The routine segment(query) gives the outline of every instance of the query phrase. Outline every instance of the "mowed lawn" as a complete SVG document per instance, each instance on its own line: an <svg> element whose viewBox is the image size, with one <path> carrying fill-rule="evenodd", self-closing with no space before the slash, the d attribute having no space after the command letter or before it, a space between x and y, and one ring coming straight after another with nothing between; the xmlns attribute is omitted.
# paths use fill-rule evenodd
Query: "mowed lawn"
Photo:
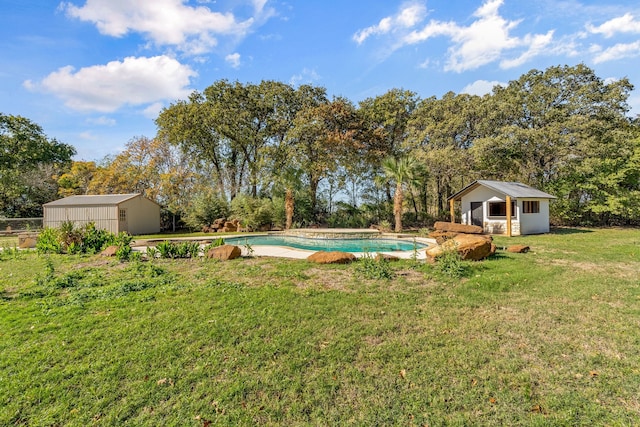
<svg viewBox="0 0 640 427"><path fill-rule="evenodd" d="M40 256L35 253L6 251L0 258L0 425L37 426L138 425L159 426L261 425L613 425L640 425L640 229L561 229L547 235L494 239L499 248L513 244L530 245L529 254L511 254L501 250L490 260L467 265L463 278L452 278L436 271L432 266L403 261L392 264L393 279L368 279L359 265L320 266L297 260L250 258L224 262L197 260L163 260L123 263L98 256Z"/></svg>

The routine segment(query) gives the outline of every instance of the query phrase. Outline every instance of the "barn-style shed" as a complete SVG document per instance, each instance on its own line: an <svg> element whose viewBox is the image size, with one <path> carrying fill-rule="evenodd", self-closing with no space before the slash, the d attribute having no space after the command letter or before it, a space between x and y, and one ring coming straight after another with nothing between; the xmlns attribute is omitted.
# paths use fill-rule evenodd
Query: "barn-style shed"
<svg viewBox="0 0 640 427"><path fill-rule="evenodd" d="M507 182L484 180L477 180L472 183L449 198L452 222L455 222L455 202L461 202L461 222L464 224L481 226L485 233L496 234L518 235L535 234L549 232L549 201L557 197L518 182Z"/></svg>
<svg viewBox="0 0 640 427"><path fill-rule="evenodd" d="M144 197L140 194L115 194L111 195L76 195L57 200L43 205L44 211L43 226L57 229L64 221L70 221L79 226L92 222L99 228L115 233L126 232L133 234L143 234L156 233L160 231L160 206L153 201Z"/></svg>

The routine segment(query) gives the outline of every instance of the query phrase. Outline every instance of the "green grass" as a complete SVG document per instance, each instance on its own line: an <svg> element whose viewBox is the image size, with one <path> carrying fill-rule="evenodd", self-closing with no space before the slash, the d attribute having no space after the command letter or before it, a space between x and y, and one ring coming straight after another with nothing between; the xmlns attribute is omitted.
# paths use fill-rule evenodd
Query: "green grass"
<svg viewBox="0 0 640 427"><path fill-rule="evenodd" d="M428 265L415 266L409 261L391 263L392 279L372 279L358 271L358 265L321 266L295 260L252 258L231 261L171 260L125 264L95 256L39 256L34 253L7 254L0 257L0 425L363 425L638 425L640 417L640 229L581 230L566 229L548 235L494 239L499 247L522 243L531 246L529 254L498 253L493 259L465 265L463 279L450 278Z"/></svg>

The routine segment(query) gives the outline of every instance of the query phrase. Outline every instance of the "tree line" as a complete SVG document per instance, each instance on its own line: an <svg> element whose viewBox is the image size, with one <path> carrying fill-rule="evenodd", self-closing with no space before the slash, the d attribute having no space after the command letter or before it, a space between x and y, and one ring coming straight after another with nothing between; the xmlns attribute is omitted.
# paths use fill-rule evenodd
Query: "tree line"
<svg viewBox="0 0 640 427"><path fill-rule="evenodd" d="M253 229L264 225L303 226L317 223L331 226L360 227L383 223L422 226L447 217L447 197L477 179L519 181L557 196L550 209L554 224L575 225L640 225L640 127L637 119L629 118L627 101L633 88L629 80L605 81L583 64L531 71L484 96L448 93L441 97L421 98L411 90L395 89L355 104L344 97L329 97L324 88L310 85L293 86L273 80L253 84L222 80L165 108L156 119L158 133L152 138L140 136L129 140L124 151L99 162L70 162L73 148L41 136L35 139L59 150L49 158L33 158L32 167L15 167L9 157L2 157L0 186L15 186L0 201L0 212L9 217L37 211L38 203L69 195L140 192L164 205L168 225L198 228L222 216L237 216ZM48 190L36 195L28 174L50 176ZM16 142L16 133L3 124L0 135L3 154Z"/></svg>

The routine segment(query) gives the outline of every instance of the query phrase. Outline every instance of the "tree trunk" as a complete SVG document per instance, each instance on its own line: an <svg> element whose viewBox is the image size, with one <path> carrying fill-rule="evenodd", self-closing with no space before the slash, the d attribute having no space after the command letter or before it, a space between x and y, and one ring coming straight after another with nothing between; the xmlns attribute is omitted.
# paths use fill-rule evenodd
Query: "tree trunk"
<svg viewBox="0 0 640 427"><path fill-rule="evenodd" d="M402 230L402 214L403 194L402 183L399 181L396 187L396 191L394 197L394 206L395 228L395 232L400 233Z"/></svg>
<svg viewBox="0 0 640 427"><path fill-rule="evenodd" d="M294 211L294 198L293 191L289 188L287 188L285 196L285 206L286 220L285 229L289 230L292 226Z"/></svg>

